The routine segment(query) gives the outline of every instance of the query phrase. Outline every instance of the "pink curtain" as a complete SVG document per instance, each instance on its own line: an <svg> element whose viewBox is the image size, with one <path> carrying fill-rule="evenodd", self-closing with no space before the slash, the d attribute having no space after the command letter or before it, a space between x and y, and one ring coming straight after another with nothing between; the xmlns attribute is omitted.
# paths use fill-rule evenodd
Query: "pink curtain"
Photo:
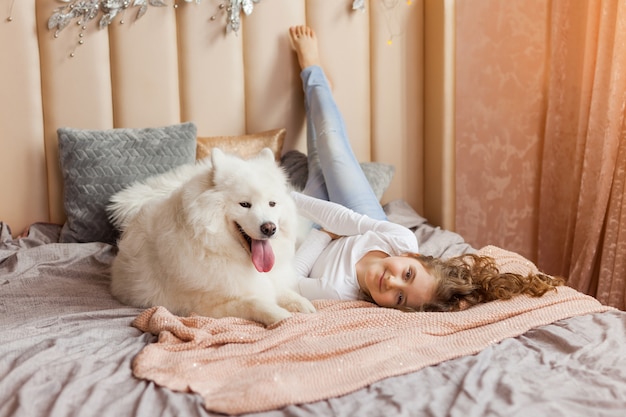
<svg viewBox="0 0 626 417"><path fill-rule="evenodd" d="M568 277L568 285L597 298L603 303L626 310L626 203L624 191L626 180L626 0L553 0L552 4L548 75L548 97L540 189L538 241L538 266L547 273Z"/></svg>

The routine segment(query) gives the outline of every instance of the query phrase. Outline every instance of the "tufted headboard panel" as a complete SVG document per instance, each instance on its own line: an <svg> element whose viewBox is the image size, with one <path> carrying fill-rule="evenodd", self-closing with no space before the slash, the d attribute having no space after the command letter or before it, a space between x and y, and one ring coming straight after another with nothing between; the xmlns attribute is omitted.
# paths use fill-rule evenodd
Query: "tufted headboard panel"
<svg viewBox="0 0 626 417"><path fill-rule="evenodd" d="M218 0L204 0L199 3L180 0L165 0L167 7L150 7L138 21L132 8L103 30L98 29L97 18L88 23L85 30L73 23L57 34L47 28L48 19L62 0L0 0L0 51L0 171L3 178L0 219L11 226L15 235L35 220L63 223L62 183L58 160L57 127L97 128L161 126L191 120L198 126L198 136L235 135L285 127L288 131L284 150L294 149L305 150L304 108L296 59L289 46L287 30L290 25L308 23L318 34L323 64L333 85L334 93L345 118L351 141L360 160L392 163L397 173L383 200L403 198L420 212L423 205L423 24L424 6L422 2L391 2L372 0L366 3L365 11L352 10L352 0L262 0L254 5L253 13L243 17L240 31L226 33L226 16Z"/></svg>

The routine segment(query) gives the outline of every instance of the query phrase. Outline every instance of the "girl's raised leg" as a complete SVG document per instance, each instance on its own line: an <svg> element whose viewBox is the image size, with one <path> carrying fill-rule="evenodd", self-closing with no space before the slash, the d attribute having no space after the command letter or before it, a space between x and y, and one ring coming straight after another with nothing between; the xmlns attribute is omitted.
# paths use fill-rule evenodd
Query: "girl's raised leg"
<svg viewBox="0 0 626 417"><path fill-rule="evenodd" d="M305 194L339 203L355 211L376 219L386 219L386 216L351 148L344 122L330 89L328 81L320 65L317 47L317 39L312 29L305 26L290 27L291 42L297 53L299 62L302 69L301 76L303 83L307 116L307 147L309 166L309 176L304 192Z"/></svg>

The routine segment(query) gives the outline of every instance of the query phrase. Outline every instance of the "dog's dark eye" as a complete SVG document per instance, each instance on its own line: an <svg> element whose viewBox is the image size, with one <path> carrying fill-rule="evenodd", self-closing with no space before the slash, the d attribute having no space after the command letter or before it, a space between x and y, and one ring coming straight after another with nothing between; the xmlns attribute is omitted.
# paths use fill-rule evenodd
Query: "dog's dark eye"
<svg viewBox="0 0 626 417"><path fill-rule="evenodd" d="M276 206L276 202L272 201L270 201L269 204L270 207L274 207Z"/></svg>
<svg viewBox="0 0 626 417"><path fill-rule="evenodd" d="M241 202L239 203L241 207L246 208L250 208L252 206L251 203L247 202Z"/></svg>

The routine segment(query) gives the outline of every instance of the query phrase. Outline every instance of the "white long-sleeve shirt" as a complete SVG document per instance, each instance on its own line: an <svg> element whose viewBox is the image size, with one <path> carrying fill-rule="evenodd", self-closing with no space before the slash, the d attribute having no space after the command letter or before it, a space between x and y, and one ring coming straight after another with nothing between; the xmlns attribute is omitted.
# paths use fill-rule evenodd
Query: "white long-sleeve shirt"
<svg viewBox="0 0 626 417"><path fill-rule="evenodd" d="M292 192L300 214L316 223L326 230L343 237L334 240L326 233L313 228L297 250L295 262L299 277L298 286L300 294L311 300L318 299L358 299L359 289L356 273L356 263L369 251L381 251L391 256L418 252L417 238L411 230L403 226L388 221L376 220L353 211L341 205L307 196L300 193Z"/></svg>

